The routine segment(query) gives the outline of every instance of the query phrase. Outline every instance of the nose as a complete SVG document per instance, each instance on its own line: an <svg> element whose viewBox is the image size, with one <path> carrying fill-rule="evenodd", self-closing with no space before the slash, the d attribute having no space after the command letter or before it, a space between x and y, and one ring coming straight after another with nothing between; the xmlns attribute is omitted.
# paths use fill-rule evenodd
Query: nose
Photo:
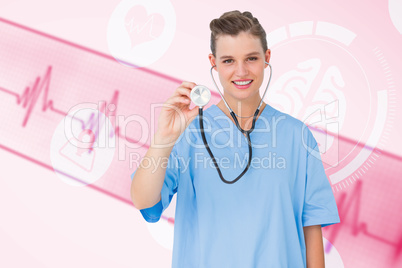
<svg viewBox="0 0 402 268"><path fill-rule="evenodd" d="M248 75L248 69L246 65L246 63L239 61L236 66L235 74L239 77L244 77Z"/></svg>

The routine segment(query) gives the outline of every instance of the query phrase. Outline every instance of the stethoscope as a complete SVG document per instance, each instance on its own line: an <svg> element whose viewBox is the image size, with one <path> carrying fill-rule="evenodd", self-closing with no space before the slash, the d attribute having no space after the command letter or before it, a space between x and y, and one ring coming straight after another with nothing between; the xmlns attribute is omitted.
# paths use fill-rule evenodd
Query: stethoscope
<svg viewBox="0 0 402 268"><path fill-rule="evenodd" d="M237 178L232 181L228 181L224 179L220 169L214 156L208 145L207 141L205 137L203 122L203 108L210 101L211 95L210 90L206 86L198 85L194 87L191 91L190 95L191 99L195 104L197 106L199 106L199 122L201 131L201 135L205 146L217 170L220 177L223 182L228 184L232 184L239 180L248 170L252 159L252 147L250 137L251 132L253 131L255 126L255 122L259 113L263 100L269 86L271 80L272 74L272 66L268 62L264 62L270 66L270 75L269 80L264 93L261 99L260 103L253 116L253 120L251 128L247 131L242 129L239 124L236 116L240 117L230 108L224 97L220 91L215 81L212 71L216 65L212 66L210 70L211 77L221 97L229 111L232 117L235 122L238 129L243 133L245 133L248 141L249 153L249 157L248 162L246 167L243 171Z"/></svg>

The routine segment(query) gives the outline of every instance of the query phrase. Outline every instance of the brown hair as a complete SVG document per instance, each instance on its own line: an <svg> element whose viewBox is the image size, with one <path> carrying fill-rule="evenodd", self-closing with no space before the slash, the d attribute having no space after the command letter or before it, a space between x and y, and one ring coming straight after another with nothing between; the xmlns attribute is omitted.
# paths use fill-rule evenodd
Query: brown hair
<svg viewBox="0 0 402 268"><path fill-rule="evenodd" d="M210 23L211 36L210 43L210 47L213 55L216 56L216 41L219 35L229 35L234 36L238 35L242 31L250 33L256 37L260 38L264 54L268 48L265 31L259 22L257 18L253 17L252 13L247 11L242 13L237 10L236 10L223 13L218 19L213 19Z"/></svg>

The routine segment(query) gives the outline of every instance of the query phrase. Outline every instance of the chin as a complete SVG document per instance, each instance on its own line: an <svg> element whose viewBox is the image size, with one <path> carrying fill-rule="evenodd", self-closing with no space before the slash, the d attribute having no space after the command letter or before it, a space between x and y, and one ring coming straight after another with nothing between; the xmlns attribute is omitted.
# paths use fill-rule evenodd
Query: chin
<svg viewBox="0 0 402 268"><path fill-rule="evenodd" d="M253 91L246 91L238 92L240 91L235 91L233 92L232 90L231 95L232 97L236 99L241 101L244 100L245 100L251 97L252 95L253 97Z"/></svg>

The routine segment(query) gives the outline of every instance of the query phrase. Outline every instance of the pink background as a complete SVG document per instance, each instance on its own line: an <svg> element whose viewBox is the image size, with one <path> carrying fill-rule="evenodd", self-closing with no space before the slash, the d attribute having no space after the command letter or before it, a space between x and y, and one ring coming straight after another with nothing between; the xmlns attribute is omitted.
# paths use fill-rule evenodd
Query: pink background
<svg viewBox="0 0 402 268"><path fill-rule="evenodd" d="M338 205L342 223L323 229L325 238L334 245L343 261L343 265L333 261L331 267L402 267L402 216L398 213L402 204L401 159L402 155L401 96L402 22L391 15L387 1L245 1L171 1L175 13L176 25L172 42L163 55L146 68L156 72L141 73L113 61L108 43L107 27L113 12L120 1L71 1L67 3L51 1L0 1L0 18L10 21L70 42L57 41L51 42L35 33L26 38L21 28L7 28L0 22L1 45L13 42L13 38L4 39L5 34L16 33L15 40L20 40L21 50L0 51L1 70L0 87L5 87L20 95L24 92L22 77L33 79L45 71L42 60L54 51L43 48L44 44L64 52L52 62L55 83L68 82L94 84L98 82L69 72L68 58L83 59L83 69L90 69L90 73L109 75L120 89L119 112L124 115L139 114L149 119L149 103L165 100L174 90L179 81L186 80L213 87L209 74L209 22L229 10L251 11L260 21L268 34L268 43L272 50L273 82L267 101L284 110L290 108L276 103L275 92L281 90L280 78L291 70L301 71L296 65L309 59L318 59L325 70L341 70L346 87L341 87L346 102L345 117L339 129L339 156L345 157L335 169L326 165ZM173 226L163 219L157 224L148 224L130 202L128 192L132 169L126 161L114 162L104 177L89 187L73 187L62 182L52 169L48 149L55 126L63 118L51 113L42 113L36 107L25 128L21 126L26 111L3 91L0 95L0 146L0 214L0 267L171 267L171 250L161 245L170 243ZM51 96L56 108L66 112L74 104L85 101L97 102L101 99L110 100L113 95L112 83L110 88L98 88L87 92L72 91L69 95L55 88ZM346 168L359 154L368 150L370 158L341 181L331 176ZM335 42L335 35L325 36L332 25L344 30ZM33 54L31 59L37 59L33 65L27 50L22 49L28 46L37 47L40 54ZM306 114L294 109L291 113L300 119L305 119ZM166 212L166 216L174 217L174 201ZM382 124L377 125L376 116L379 112L385 116ZM402 18L402 3L392 13ZM386 94L386 106L377 100L381 94ZM57 70L61 70L66 77L56 80ZM371 133L378 133L378 139L370 143ZM324 160L332 161L333 151L330 155L323 155ZM159 78L140 86L140 81L151 81L153 76ZM91 50L78 49L73 44L85 47ZM147 147L136 150L143 155ZM136 137L136 130L132 129L128 132ZM167 234L162 238L153 235Z"/></svg>

